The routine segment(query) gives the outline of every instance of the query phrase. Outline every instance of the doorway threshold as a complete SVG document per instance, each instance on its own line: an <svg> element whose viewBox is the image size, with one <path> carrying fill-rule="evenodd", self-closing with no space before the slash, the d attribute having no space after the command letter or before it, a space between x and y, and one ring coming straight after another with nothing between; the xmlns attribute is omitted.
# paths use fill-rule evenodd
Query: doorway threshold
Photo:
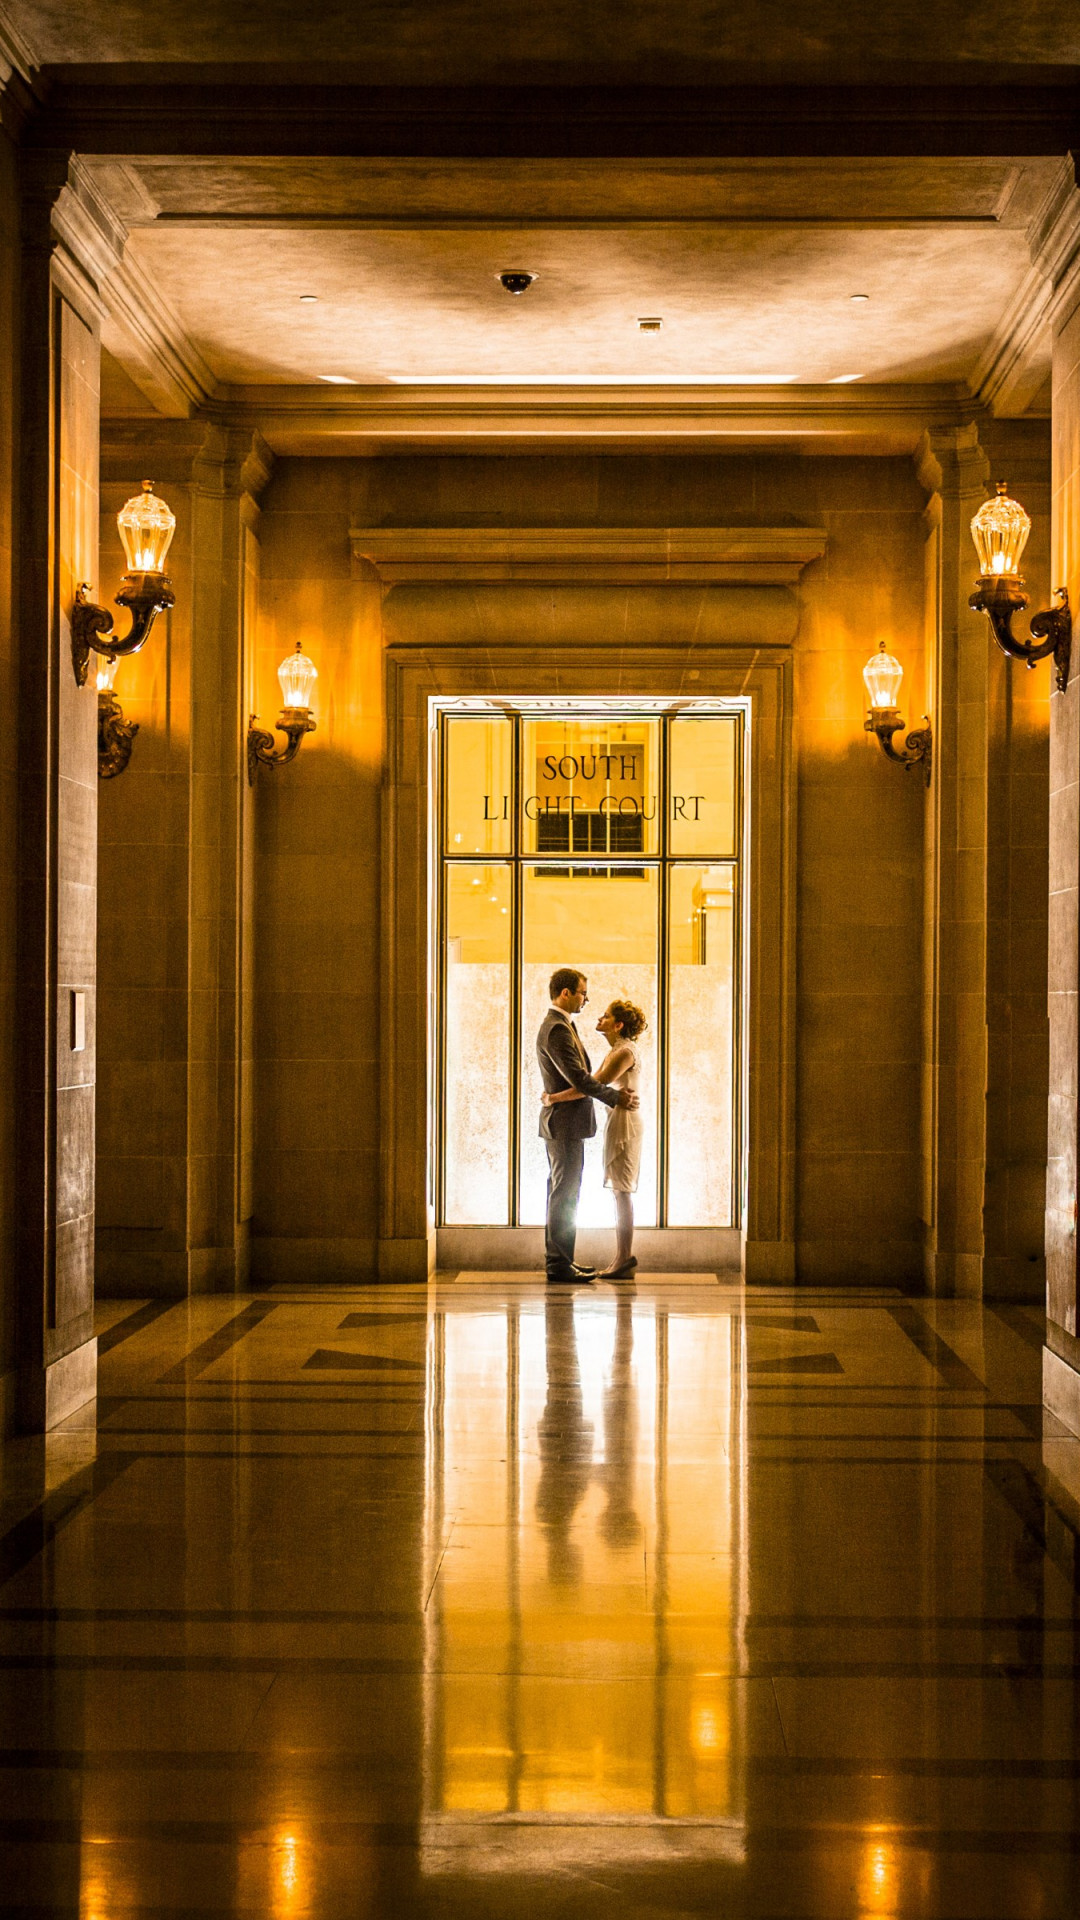
<svg viewBox="0 0 1080 1920"><path fill-rule="evenodd" d="M446 1226L437 1229L437 1268L500 1273L544 1269L544 1231L542 1227L508 1227ZM634 1250L641 1267L652 1273L715 1274L720 1270L739 1271L741 1264L741 1234L737 1228L640 1228L635 1231ZM582 1228L577 1235L577 1258L590 1264L605 1265L614 1250L614 1228Z"/></svg>

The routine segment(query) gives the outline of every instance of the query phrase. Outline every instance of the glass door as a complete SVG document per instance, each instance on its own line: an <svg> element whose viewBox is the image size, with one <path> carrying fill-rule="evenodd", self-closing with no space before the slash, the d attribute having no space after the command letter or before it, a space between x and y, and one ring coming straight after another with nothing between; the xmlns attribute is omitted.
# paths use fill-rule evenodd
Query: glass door
<svg viewBox="0 0 1080 1920"><path fill-rule="evenodd" d="M741 707L642 711L640 705L610 703L593 709L456 710L439 715L438 904L439 1223L447 1225L535 1225L543 1222L547 1167L539 1131L540 1085L534 1046L555 968L570 965L587 975L589 999L576 1023L594 1069L607 1051L595 1021L613 999L630 999L649 1020L641 1042L645 1147L635 1213L640 1226L729 1226L738 1224L742 788L746 717ZM601 1113L596 1137L588 1146L579 1221L584 1226L608 1224L611 1207L602 1190Z"/></svg>

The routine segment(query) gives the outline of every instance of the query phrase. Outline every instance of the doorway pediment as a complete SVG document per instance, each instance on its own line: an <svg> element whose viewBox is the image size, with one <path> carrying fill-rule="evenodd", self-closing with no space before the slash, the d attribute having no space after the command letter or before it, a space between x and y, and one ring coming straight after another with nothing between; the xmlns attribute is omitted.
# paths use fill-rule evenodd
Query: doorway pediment
<svg viewBox="0 0 1080 1920"><path fill-rule="evenodd" d="M824 554L827 536L823 528L807 526L608 528L586 527L387 527L352 529L350 539L354 558L373 567L385 585L500 582L631 584L635 583L710 584L789 586L796 583L804 567Z"/></svg>

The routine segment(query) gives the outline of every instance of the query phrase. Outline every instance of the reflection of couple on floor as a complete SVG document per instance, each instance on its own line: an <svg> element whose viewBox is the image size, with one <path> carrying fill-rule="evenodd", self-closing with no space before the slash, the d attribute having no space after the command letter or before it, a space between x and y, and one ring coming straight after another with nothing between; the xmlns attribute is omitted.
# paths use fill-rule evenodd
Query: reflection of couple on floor
<svg viewBox="0 0 1080 1920"><path fill-rule="evenodd" d="M554 973L549 984L550 1005L537 1036L537 1056L544 1087L540 1132L546 1143L549 1167L545 1245L546 1274L550 1281L588 1281L597 1277L595 1268L575 1264L576 1223L584 1160L584 1141L596 1134L595 1099L609 1108L604 1141L605 1184L615 1195L617 1240L615 1258L599 1277L616 1278L631 1275L638 1264L633 1255L633 1195L638 1183L644 1123L639 1110L640 1059L636 1042L646 1024L644 1013L627 1000L614 1000L598 1020L597 1029L608 1043L608 1053L595 1075L572 1017L587 1003L587 978L575 969L561 968Z"/></svg>
<svg viewBox="0 0 1080 1920"><path fill-rule="evenodd" d="M557 1587L580 1585L583 1575L583 1548L573 1536L577 1513L591 1483L599 1478L607 1500L597 1522L600 1537L611 1551L629 1551L640 1542L642 1527L634 1506L634 1477L637 1454L637 1415L633 1368L633 1303L628 1290L621 1289L617 1300L614 1347L603 1397L604 1429L604 1461L595 1467L593 1425L586 1420L577 1343L573 1296L556 1289L547 1295L545 1309L547 1391L545 1408L537 1427L541 1467L536 1496L536 1516L547 1540L549 1580Z"/></svg>

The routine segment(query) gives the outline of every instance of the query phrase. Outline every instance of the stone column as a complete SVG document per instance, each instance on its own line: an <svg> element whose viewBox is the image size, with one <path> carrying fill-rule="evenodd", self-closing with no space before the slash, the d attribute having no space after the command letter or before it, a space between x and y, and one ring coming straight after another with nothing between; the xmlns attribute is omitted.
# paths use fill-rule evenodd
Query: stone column
<svg viewBox="0 0 1080 1920"><path fill-rule="evenodd" d="M924 1022L922 1118L924 1277L929 1292L978 1296L982 1287L986 1072L986 850L987 700L990 638L985 619L966 608L973 556L969 521L985 497L989 467L974 426L930 431L916 456L919 478L930 494L926 515L927 696L934 726L932 778L927 809L924 874Z"/></svg>
<svg viewBox="0 0 1080 1920"><path fill-rule="evenodd" d="M1031 509L1035 529L1024 564L1033 606L1047 603L1047 445L1039 423L989 422L960 428L930 431L919 450L918 471L931 496L926 511L928 693L934 720L934 768L927 810L924 897L923 1207L926 1286L930 1292L970 1297L1039 1298L1042 1286L1041 1221L1046 1150L1039 1091L1046 1065L1047 1031L1040 990L1047 929L1040 888L1046 853L1047 712L1053 670L1045 664L1030 673L1000 652L985 619L967 606L978 568L969 524L995 478L1009 479Z"/></svg>
<svg viewBox="0 0 1080 1920"><path fill-rule="evenodd" d="M18 576L20 808L18 862L18 1164L16 1416L26 1430L51 1426L93 1395L96 1385L93 1295L97 771L95 690L77 685L71 659L70 614L78 582L97 579L98 375L102 284L121 254L124 237L76 164L58 153L27 158L22 176L20 484L16 533Z"/></svg>
<svg viewBox="0 0 1080 1920"><path fill-rule="evenodd" d="M101 1037L99 1288L106 1293L182 1294L244 1285L248 1275L252 1172L252 796L246 780L245 736L250 697L258 576L258 497L270 474L270 456L258 437L180 421L110 424L103 454L102 560L119 572L114 514L146 473L155 478L178 518L169 564L178 602L141 654L122 666L115 687L126 715L141 726L127 771L103 785L101 800L101 946L103 958Z"/></svg>
<svg viewBox="0 0 1080 1920"><path fill-rule="evenodd" d="M1080 650L1076 611L1080 604L1080 199L1071 166L1048 210L1035 252L1045 265L1052 285L1052 584L1067 587L1073 615L1073 652L1067 692L1051 702L1050 921L1049 971L1050 1063L1049 1132L1046 1210L1047 1332L1044 1353L1044 1401L1074 1433L1080 1433L1080 1343L1077 1324L1078 1003L1078 926L1080 902Z"/></svg>

